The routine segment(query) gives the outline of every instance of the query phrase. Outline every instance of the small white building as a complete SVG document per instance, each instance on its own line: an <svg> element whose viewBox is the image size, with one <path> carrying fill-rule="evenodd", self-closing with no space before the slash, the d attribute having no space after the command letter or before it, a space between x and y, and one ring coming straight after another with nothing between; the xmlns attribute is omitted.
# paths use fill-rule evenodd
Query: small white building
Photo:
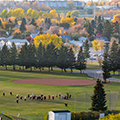
<svg viewBox="0 0 120 120"><path fill-rule="evenodd" d="M61 111L49 111L49 115L48 120L71 120L71 112L67 110L63 110Z"/></svg>

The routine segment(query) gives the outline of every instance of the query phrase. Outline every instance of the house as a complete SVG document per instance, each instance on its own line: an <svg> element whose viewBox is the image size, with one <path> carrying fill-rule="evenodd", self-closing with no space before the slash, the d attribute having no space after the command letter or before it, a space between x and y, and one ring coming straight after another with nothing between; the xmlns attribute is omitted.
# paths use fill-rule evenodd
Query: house
<svg viewBox="0 0 120 120"><path fill-rule="evenodd" d="M72 41L72 38L68 35L61 35L59 36L63 39L70 39L68 40Z"/></svg>
<svg viewBox="0 0 120 120"><path fill-rule="evenodd" d="M81 36L83 37L78 38L80 42L84 43L87 39L88 38Z"/></svg>
<svg viewBox="0 0 120 120"><path fill-rule="evenodd" d="M71 120L71 112L67 110L62 110L60 111L50 111L49 114L48 120Z"/></svg>
<svg viewBox="0 0 120 120"><path fill-rule="evenodd" d="M12 45L12 42L14 42L17 48L20 48L23 44L24 46L25 42L28 44L30 43L25 39L12 39L13 35L7 38L1 37L0 38L0 48L2 48L4 46L5 42L9 49Z"/></svg>

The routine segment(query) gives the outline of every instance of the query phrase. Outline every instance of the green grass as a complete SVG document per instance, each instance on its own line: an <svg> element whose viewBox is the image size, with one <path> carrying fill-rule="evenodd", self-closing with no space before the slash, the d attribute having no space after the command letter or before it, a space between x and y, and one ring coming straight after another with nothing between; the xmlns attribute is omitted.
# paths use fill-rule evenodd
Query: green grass
<svg viewBox="0 0 120 120"><path fill-rule="evenodd" d="M113 79L114 78L120 79L120 75L112 75Z"/></svg>
<svg viewBox="0 0 120 120"><path fill-rule="evenodd" d="M45 120L46 120L46 116L48 112L48 111L55 110L68 110L73 111L75 110L74 105L75 105L74 98L74 92L81 92L85 91L90 92L92 93L94 89L94 85L73 86L63 86L47 85L23 84L17 83L13 83L12 80L22 79L35 78L66 78L73 79L71 78L78 79L92 79L90 78L84 74L74 73L73 74L67 73L62 73L58 71L54 72L46 72L32 71L34 72L26 71L18 71L0 70L0 111L4 110L4 113L7 113L12 115L16 115L20 114L29 118L31 118L34 120L36 120L36 113L39 115L44 115ZM41 101L27 99L26 103L24 100L19 100L19 102L17 105L16 100L16 94L19 94L19 96L24 95L22 96L27 96L28 93L33 94L31 93L36 93L34 94L38 95L42 94L48 96L48 94L53 95L55 95L59 93L59 92L64 95L68 92L72 95L72 98L70 100L66 100L55 98L55 100L51 100ZM105 84L105 90L109 90L117 92L120 91L120 86L119 88L120 83L112 83L110 84ZM85 105L83 104L81 104L79 108L81 112L82 111L85 110ZM120 110L120 101L118 101L117 108L118 109ZM64 102L66 102L68 103L68 107L66 107L64 106ZM13 94L12 96L8 93L12 90ZM2 96L3 91L4 92L6 93L6 96Z"/></svg>

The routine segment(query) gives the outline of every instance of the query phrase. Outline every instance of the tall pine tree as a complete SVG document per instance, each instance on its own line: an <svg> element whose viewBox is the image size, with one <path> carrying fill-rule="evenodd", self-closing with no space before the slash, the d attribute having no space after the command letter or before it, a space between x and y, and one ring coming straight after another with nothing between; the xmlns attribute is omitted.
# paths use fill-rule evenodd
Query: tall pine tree
<svg viewBox="0 0 120 120"><path fill-rule="evenodd" d="M110 21L106 20L104 23L103 28L103 35L109 39L110 40L113 29L112 25Z"/></svg>
<svg viewBox="0 0 120 120"><path fill-rule="evenodd" d="M47 47L45 51L44 58L45 66L49 68L49 73L50 71L50 67L52 67L56 65L56 63L57 55L55 46L51 41L51 43L47 45Z"/></svg>
<svg viewBox="0 0 120 120"><path fill-rule="evenodd" d="M75 58L74 53L71 47L70 50L68 52L68 63L71 70L71 74L73 71L72 70L74 66L75 62Z"/></svg>
<svg viewBox="0 0 120 120"><path fill-rule="evenodd" d="M118 45L115 40L114 40L111 47L109 56L110 60L111 68L111 72L112 70L114 74L117 69L117 62L118 64L117 58L118 56L117 55Z"/></svg>
<svg viewBox="0 0 120 120"><path fill-rule="evenodd" d="M68 48L67 47L62 45L59 51L58 52L57 62L57 66L62 69L62 73L63 72L63 68L66 73L66 68L70 67L69 66L68 62L69 64L68 53Z"/></svg>
<svg viewBox="0 0 120 120"><path fill-rule="evenodd" d="M106 99L106 96L105 91L103 87L104 87L100 80L98 79L97 78L96 84L94 88L94 94L91 98L92 102L92 105L90 109L93 111L106 111L107 110L106 101L107 103Z"/></svg>
<svg viewBox="0 0 120 120"><path fill-rule="evenodd" d="M84 53L85 59L89 58L90 57L89 44L87 39L84 44Z"/></svg>
<svg viewBox="0 0 120 120"><path fill-rule="evenodd" d="M7 71L7 66L9 62L9 50L6 44L4 44L3 48L2 46L1 55L1 62L2 66L5 66Z"/></svg>
<svg viewBox="0 0 120 120"><path fill-rule="evenodd" d="M10 65L13 65L13 70L15 70L15 64L17 64L17 49L15 43L13 41L12 46L10 49L10 55L9 59Z"/></svg>
<svg viewBox="0 0 120 120"><path fill-rule="evenodd" d="M40 70L41 72L41 67L44 67L45 63L44 65L44 58L45 48L42 44L42 42L40 42L39 47L38 47L36 55L37 55L36 62L36 68L37 66Z"/></svg>
<svg viewBox="0 0 120 120"><path fill-rule="evenodd" d="M86 63L85 56L83 52L82 48L81 46L77 57L77 61L75 67L76 69L80 70L80 72L85 69L86 69Z"/></svg>

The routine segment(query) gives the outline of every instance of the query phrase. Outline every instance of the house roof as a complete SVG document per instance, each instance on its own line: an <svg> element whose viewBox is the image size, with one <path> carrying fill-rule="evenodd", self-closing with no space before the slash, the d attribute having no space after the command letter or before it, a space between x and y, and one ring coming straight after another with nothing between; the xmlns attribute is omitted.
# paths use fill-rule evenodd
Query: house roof
<svg viewBox="0 0 120 120"><path fill-rule="evenodd" d="M110 40L106 37L96 37L96 39L108 41Z"/></svg>
<svg viewBox="0 0 120 120"><path fill-rule="evenodd" d="M68 35L61 35L59 36L63 39L65 39L68 38L66 39L72 40L70 36Z"/></svg>
<svg viewBox="0 0 120 120"><path fill-rule="evenodd" d="M65 113L66 112L67 113L71 111L65 110L60 110L58 111L53 111L51 112L57 113L61 113L61 112Z"/></svg>

